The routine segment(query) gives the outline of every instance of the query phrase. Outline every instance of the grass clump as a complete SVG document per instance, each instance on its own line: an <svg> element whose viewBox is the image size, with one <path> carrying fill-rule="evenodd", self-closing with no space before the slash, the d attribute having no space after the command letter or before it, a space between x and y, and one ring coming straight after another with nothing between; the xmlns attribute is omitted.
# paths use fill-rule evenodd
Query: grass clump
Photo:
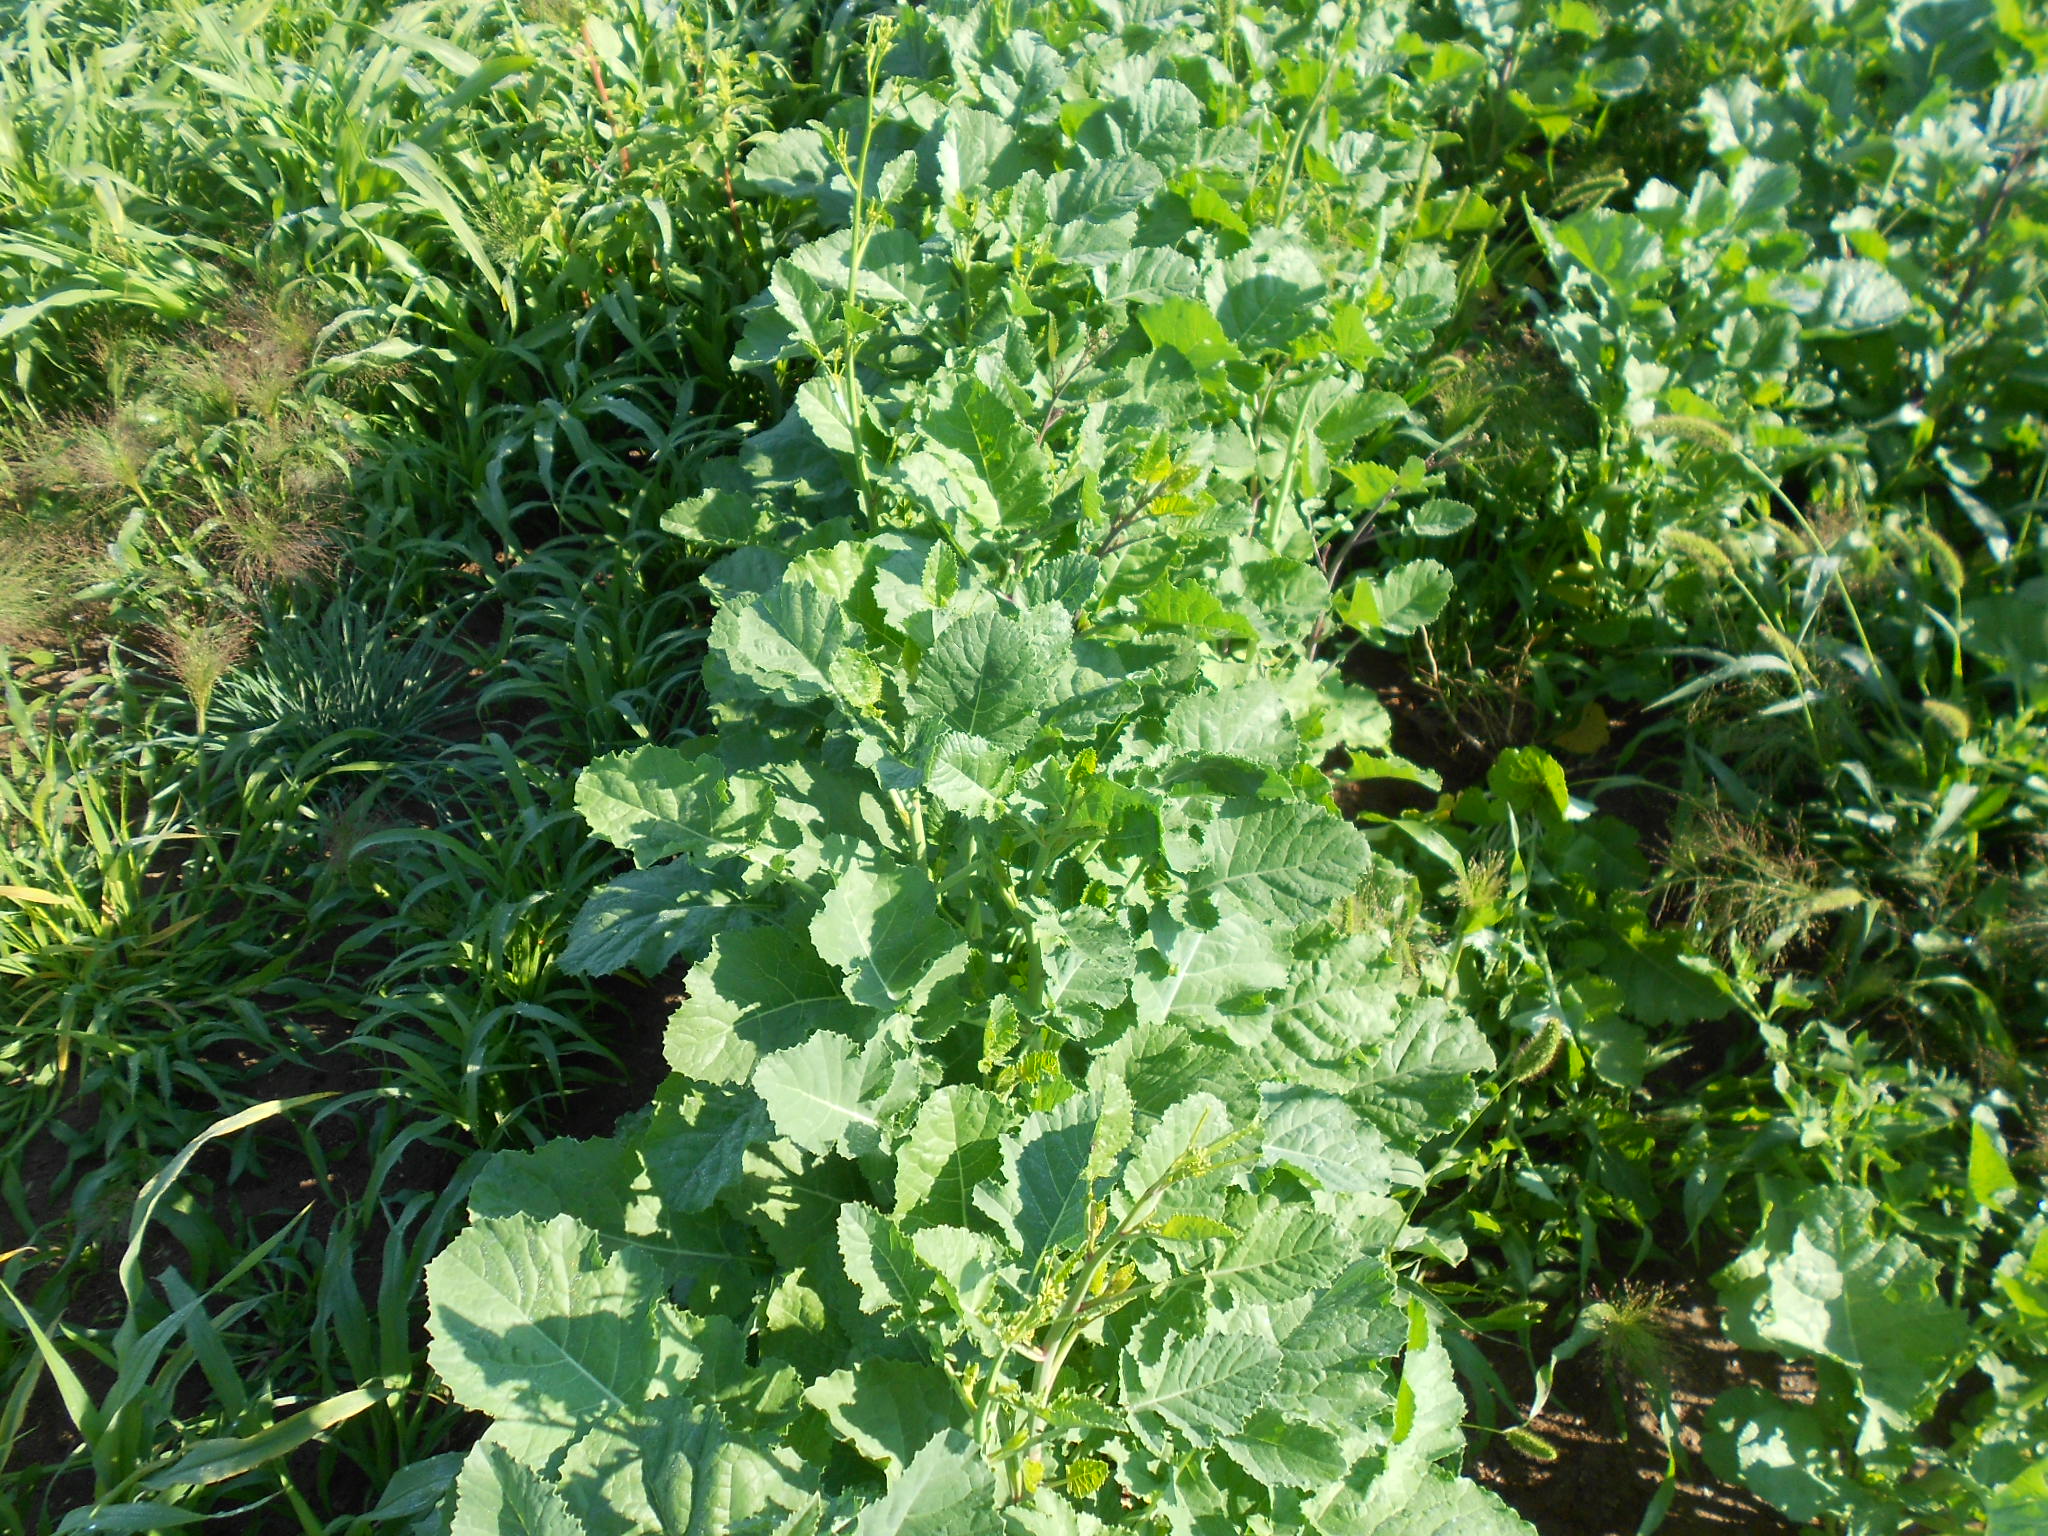
<svg viewBox="0 0 2048 1536"><path fill-rule="evenodd" d="M268 615L248 666L229 680L219 697L215 720L222 729L261 736L267 749L295 755L335 737L354 738L360 751L430 751L438 730L458 716L464 707L457 691L463 673L446 646L425 633L404 639L392 617L378 614L357 600L341 596L304 608L279 609Z"/></svg>

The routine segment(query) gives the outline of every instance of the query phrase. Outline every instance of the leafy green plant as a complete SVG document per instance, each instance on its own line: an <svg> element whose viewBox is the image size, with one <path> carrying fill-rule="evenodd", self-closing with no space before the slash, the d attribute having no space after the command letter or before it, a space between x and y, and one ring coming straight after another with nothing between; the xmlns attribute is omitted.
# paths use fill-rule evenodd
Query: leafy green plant
<svg viewBox="0 0 2048 1536"><path fill-rule="evenodd" d="M80 679L58 695L34 702L10 674L5 681L7 761L0 783L0 971L10 978L7 1030L0 1053L14 1079L8 1133L17 1144L74 1089L102 1099L111 1117L104 1131L113 1140L136 1134L147 1144L159 1129L173 1146L190 1135L188 1102L220 1103L219 1071L206 1057L222 1041L239 1038L256 1051L280 1045L259 1002L286 967L279 956L252 965L218 940L201 943L185 932L197 920L201 886L183 883L163 900L157 883L196 837L189 814L176 800L181 772L154 754L134 755L108 739L119 728L146 737L154 725L154 709L122 696L121 674ZM195 854L185 867L193 875L206 861Z"/></svg>
<svg viewBox="0 0 2048 1536"><path fill-rule="evenodd" d="M745 172L843 223L780 264L739 356L757 366L808 358L796 406L669 519L697 541L735 546L704 575L719 604L704 669L714 733L600 760L577 784L583 814L640 867L591 900L567 956L589 970L697 961L666 1046L675 1075L638 1131L497 1158L472 1190L472 1223L430 1269L434 1362L459 1399L496 1419L453 1483L458 1530L503 1510L570 1529L683 1529L715 1507L760 1529L1151 1529L1190 1519L1248 1529L1395 1530L1443 1519L1514 1530L1497 1503L1456 1478L1458 1401L1428 1313L1388 1266L1428 1148L1465 1113L1486 1049L1352 904L1375 880L1367 843L1334 814L1317 760L1336 745L1376 746L1377 714L1305 653L1330 591L1301 497L1328 482L1326 451L1400 408L1343 384L1280 397L1278 359L1328 284L1306 246L1217 260L1184 222L1152 248L1133 240L1201 141L1198 98L1173 82L1115 86L1112 38L1082 25L1066 48L965 15L907 18L872 33L867 94L754 149ZM1017 67L1117 91L1099 128L1069 136L1010 83ZM1271 469L1229 463L1218 440L1247 429L1275 450ZM1014 326L1063 292L1078 300L1035 346ZM948 82L953 103L921 123L911 81ZM912 242L927 219L951 248L951 266ZM1153 44L1162 62L1202 41L1169 28ZM1207 260L1225 320L1197 305ZM940 173L918 172L921 133Z"/></svg>
<svg viewBox="0 0 2048 1536"><path fill-rule="evenodd" d="M0 965L23 1012L0 1046L17 1136L0 1188L39 1261L23 1300L75 1364L107 1220L200 1121L319 1074L351 1084L297 1151L336 1206L222 1288L244 1245L192 1189L155 1207L214 1320L205 1360L115 1479L202 1452L183 1438L367 1390L375 1401L293 1454L288 1498L228 1518L301 1528L939 1530L1487 1530L1508 1518L1459 1481L1453 1360L1517 1454L1559 1454L1532 1422L1558 1361L1598 1349L1658 1412L1669 1453L1646 1533L1702 1474L1682 1446L1704 1427L1708 1469L1845 1531L2027 1531L2040 1517L2039 1305L2044 718L2043 31L2010 3L1590 7L1567 0L909 8L579 3L0 5L0 339L19 389L0 403L0 641L15 646L0 800ZM1721 1269L1730 1335L1814 1377L1812 1397L1728 1393L1707 1420L1659 1382L1657 1294ZM652 988L684 991L652 1109L600 1141L543 1141L584 1084L617 1075ZM0 1445L31 1425L43 1355L16 1331ZM53 1508L47 1467L0 1478L0 1529ZM418 1358L423 1264L433 1270L435 1386ZM165 1487L136 1521L226 1508ZM471 1407L495 1418L478 1451L452 1452ZM1516 1395L1494 1366L1519 1348L1538 1386Z"/></svg>
<svg viewBox="0 0 2048 1536"><path fill-rule="evenodd" d="M496 644L477 704L486 717L522 721L521 746L531 752L536 725L561 734L557 749L565 761L581 763L633 741L662 739L694 721L703 700L695 678L704 636L701 598L691 579L699 567L671 539L650 527L608 542L592 561L578 539L536 549L503 572L499 588L508 623Z"/></svg>
<svg viewBox="0 0 2048 1536"><path fill-rule="evenodd" d="M150 1296L143 1271L146 1236L161 1202L204 1145L310 1103L316 1096L254 1104L207 1127L162 1168L136 1198L118 1271L124 1314L104 1341L37 1318L1 1280L0 1297L8 1304L7 1326L25 1334L79 1438L83 1462L92 1471L92 1501L64 1514L55 1530L144 1529L188 1522L178 1506L200 1489L231 1496L260 1492L259 1503L283 1495L309 1533L323 1529L279 1464L283 1457L375 1404L380 1394L370 1388L341 1393L280 1417L238 1376L221 1345L221 1331L254 1303L244 1302L210 1312L210 1297L268 1259L298 1223L290 1221L245 1254L213 1285L198 1291L173 1266L159 1276L163 1300ZM216 1404L215 1434L185 1445L174 1434L180 1385L196 1369L204 1375ZM112 1378L97 1396L86 1382L101 1369Z"/></svg>
<svg viewBox="0 0 2048 1536"><path fill-rule="evenodd" d="M580 835L559 768L689 717L701 600L668 574L688 556L613 561L602 529L645 551L653 515L772 393L726 369L738 299L763 282L778 215L731 187L746 136L792 109L806 61L825 82L840 68L836 40L810 41L810 7L393 7L332 7L0 8L0 219L21 236L0 257L0 338L21 388L0 405L0 628L47 651L12 678L0 962L35 1009L3 1047L18 1135L7 1194L23 1236L65 1252L39 1268L33 1308L77 1320L102 1250L52 1208L107 1205L166 1135L307 1075L385 1087L363 1130L370 1191L351 1204L356 1168L326 1169L318 1180L341 1206L331 1230L294 1229L269 1256L260 1304L241 1277L208 1369L312 1402L364 1388L376 1401L291 1464L321 1524L365 1524L357 1482L437 1452L460 1415L419 1376L420 1270L461 1202L461 1178L424 1209L384 1183L484 1141L529 1139L610 1053L621 997L557 967L570 914L618 860ZM14 1466L0 1482L0 1524L32 1529L52 1469ZM84 711L49 680L111 640L120 666ZM454 748L468 668L503 685L482 702L502 738ZM189 1370L161 1449L214 1423L194 1402L227 1399ZM46 1008L88 1021L59 1081ZM37 1387L10 1350L9 1440ZM464 620L454 645L407 654L406 637ZM220 675L235 638L260 614L268 621L234 674ZM615 579L618 601L600 624L577 609ZM382 1189L393 1198L388 1230L367 1207ZM275 1505L242 1521L303 1523Z"/></svg>
<svg viewBox="0 0 2048 1536"><path fill-rule="evenodd" d="M422 1112L442 1117L480 1145L523 1134L538 1108L537 1094L565 1086L574 1057L591 1057L591 1071L611 1058L592 1030L602 999L591 983L564 972L564 945L576 906L616 865L581 835L564 786L493 735L475 749L450 755L411 784L414 792L431 797L454 828L403 822L356 838L346 852L356 881L374 901L369 915L336 952L338 962L382 961L362 982L363 1002L351 1045L366 1055L384 1058Z"/></svg>
<svg viewBox="0 0 2048 1536"><path fill-rule="evenodd" d="M439 744L435 732L449 725L464 708L455 688L461 676L446 646L428 634L406 639L393 633L393 622L346 596L338 596L310 612L293 608L272 614L248 663L227 678L219 693L213 718L222 733L252 733L265 751L299 754L326 743L356 752L431 754Z"/></svg>
<svg viewBox="0 0 2048 1536"><path fill-rule="evenodd" d="M1811 1027L1796 1040L1772 1031L1788 1134L1778 1144L1813 1149L1797 1159L1780 1152L1758 1159L1755 1240L1717 1277L1734 1341L1794 1359L1814 1371L1815 1392L1805 1401L1788 1401L1751 1387L1724 1394L1710 1411L1706 1447L1710 1464L1794 1517L1846 1532L1975 1529L1981 1519L1998 1531L2041 1505L2034 1473L2048 1447L2042 1352L2043 1216L2012 1168L1995 1104L1958 1102L1956 1086L1913 1069L1875 1068L1867 1042Z"/></svg>

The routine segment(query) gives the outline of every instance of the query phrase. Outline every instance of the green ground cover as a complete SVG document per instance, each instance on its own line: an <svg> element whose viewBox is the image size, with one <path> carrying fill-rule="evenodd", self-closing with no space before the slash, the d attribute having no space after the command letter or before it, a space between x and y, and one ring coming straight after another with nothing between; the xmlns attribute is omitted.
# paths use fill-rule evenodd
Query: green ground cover
<svg viewBox="0 0 2048 1536"><path fill-rule="evenodd" d="M1004 1535L1775 1530L2023 1534L2048 1529L2048 452L2048 27L2010 0L1602 8L1573 1L841 5L0 0L0 977L0 1530Z"/></svg>

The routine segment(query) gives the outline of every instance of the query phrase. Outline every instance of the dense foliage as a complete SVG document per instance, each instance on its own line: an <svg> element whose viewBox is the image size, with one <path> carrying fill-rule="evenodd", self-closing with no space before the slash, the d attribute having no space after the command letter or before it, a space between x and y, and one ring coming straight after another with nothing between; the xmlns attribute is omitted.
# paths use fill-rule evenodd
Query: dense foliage
<svg viewBox="0 0 2048 1536"><path fill-rule="evenodd" d="M728 1529L1067 1530L1111 1524L1358 1532L1509 1518L1432 1467L1460 1447L1449 1360L1387 1266L1427 1149L1469 1115L1491 1056L1474 1027L1413 981L1381 931L1344 910L1374 875L1369 847L1332 809L1320 757L1379 727L1371 705L1307 659L1302 642L1329 601L1308 500L1329 489L1329 459L1402 411L1340 361L1291 377L1344 324L1358 365L1400 365L1448 307L1449 273L1430 266L1389 309L1389 275L1277 238L1223 256L1183 209L1207 176L1240 204L1261 173L1278 180L1295 102L1224 127L1177 74L1206 62L1196 34L1080 29L1064 48L967 11L871 35L871 90L751 149L744 182L814 204L812 238L778 264L737 356L749 365L809 364L790 417L708 472L713 487L667 519L689 535L739 546L710 566L709 735L599 761L578 782L584 816L641 866L586 908L570 961L696 961L666 1048L677 1074L645 1128L612 1145L565 1142L493 1165L471 1197L478 1219L429 1269L436 1369L497 1423L458 1479L457 1530L503 1504L597 1528L688 1527L719 1499ZM1074 129L1058 108L1068 98L1100 104Z"/></svg>
<svg viewBox="0 0 2048 1536"><path fill-rule="evenodd" d="M0 1529L450 1533L1477 1533L1527 1531L1501 1459L1556 1463L1555 1395L1588 1358L1659 1464L1615 1529L1657 1530L1708 1482L1842 1534L2038 1531L2048 1519L2048 451L2048 27L2008 0L1661 7L1528 1L801 5L0 3L0 644L9 660L0 813L6 1252L0 1256ZM1741 1352L1720 1376L1681 1333L1690 1307Z"/></svg>

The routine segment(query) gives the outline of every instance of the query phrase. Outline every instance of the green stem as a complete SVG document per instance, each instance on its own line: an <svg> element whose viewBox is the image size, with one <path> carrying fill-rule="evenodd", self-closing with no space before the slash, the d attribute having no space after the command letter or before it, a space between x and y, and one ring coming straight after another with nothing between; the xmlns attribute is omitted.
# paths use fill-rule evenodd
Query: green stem
<svg viewBox="0 0 2048 1536"><path fill-rule="evenodd" d="M1779 484L1740 448L1735 448L1735 457L1762 482L1776 501L1792 516L1819 556L1824 547L1818 533L1804 513L1783 491ZM1842 601L1861 648L1873 666L1882 666L1878 651L1870 639L1857 606L1842 574L1840 562L1830 562L1829 577ZM1913 734L1904 717L1894 690L1886 690L1884 700L1896 727L1907 735Z"/></svg>

